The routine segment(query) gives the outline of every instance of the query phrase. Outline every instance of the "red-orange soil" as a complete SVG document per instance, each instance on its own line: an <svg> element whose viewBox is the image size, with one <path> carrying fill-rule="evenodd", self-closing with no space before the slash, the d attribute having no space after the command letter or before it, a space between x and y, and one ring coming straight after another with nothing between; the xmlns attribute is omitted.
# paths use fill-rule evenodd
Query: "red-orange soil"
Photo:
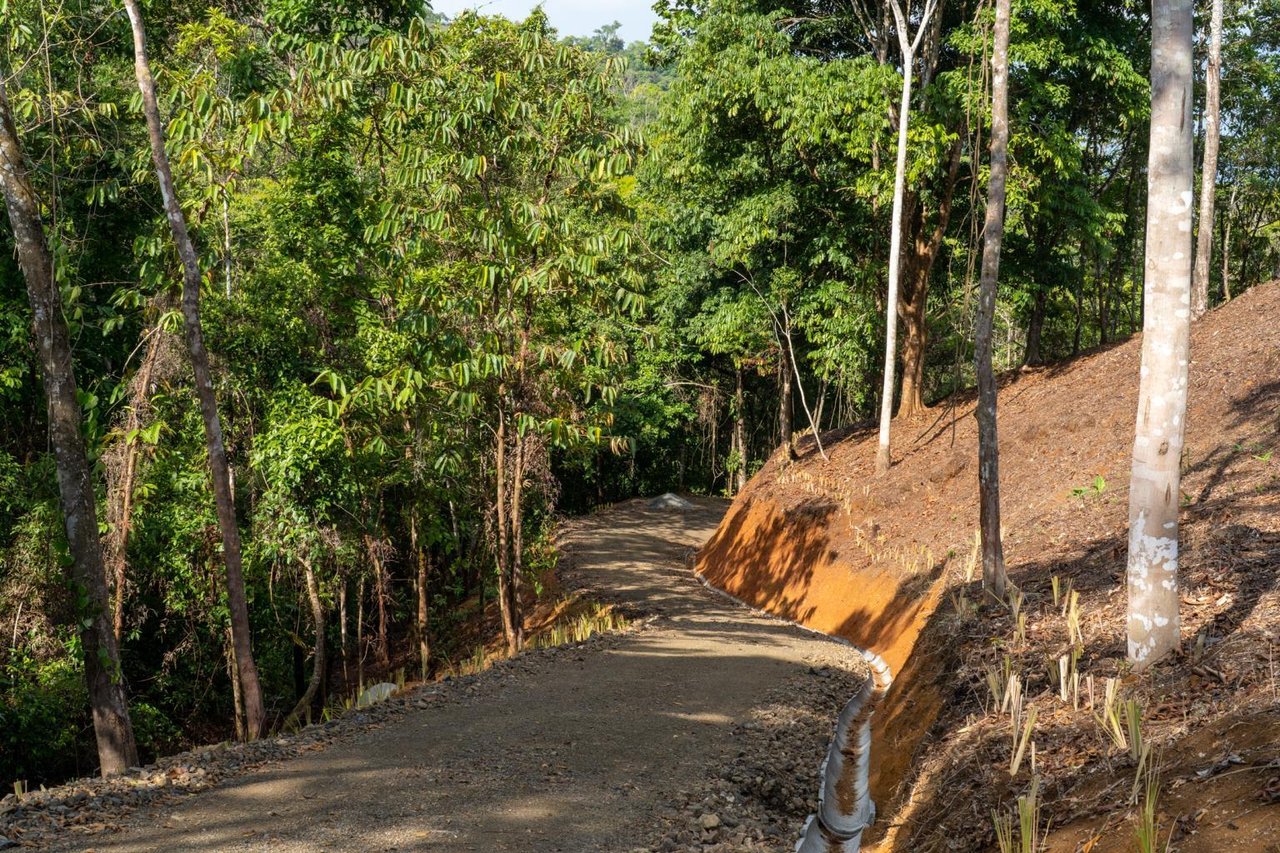
<svg viewBox="0 0 1280 853"><path fill-rule="evenodd" d="M698 557L697 568L709 581L754 605L877 651L894 667L895 685L874 721L873 788L881 816L868 840L894 851L990 849L994 844L991 808L1005 808L1030 785L1029 762L1009 777L1010 719L989 712L985 667L999 667L1007 654L1040 718L1034 734L1044 822L1051 822L1050 850L1134 850L1133 764L1108 744L1086 700L1078 710L1052 691L1046 663L1070 648L1064 614L1050 599L1051 576L1079 592L1084 648L1078 669L1100 686L1110 676L1143 705L1145 738L1162 751L1159 827L1179 851L1280 851L1280 766L1265 766L1280 755L1280 590L1280 452L1280 341L1280 282L1255 288L1196 323L1193 333L1187 444L1183 459L1182 612L1185 655L1134 677L1124 661L1123 575L1127 536L1127 480L1135 417L1140 340L1132 339L1052 367L1002 377L999 414L1005 548L1012 579L1027 594L1022 637L1005 606L983 605L971 575L977 519L976 434L972 397L942 402L914 421L894 423L894 467L881 479L873 474L876 432L868 427L826 437L829 462L807 441L800 460L784 467L778 454L749 484ZM1229 755L1233 763L1201 778L1197 773Z"/></svg>

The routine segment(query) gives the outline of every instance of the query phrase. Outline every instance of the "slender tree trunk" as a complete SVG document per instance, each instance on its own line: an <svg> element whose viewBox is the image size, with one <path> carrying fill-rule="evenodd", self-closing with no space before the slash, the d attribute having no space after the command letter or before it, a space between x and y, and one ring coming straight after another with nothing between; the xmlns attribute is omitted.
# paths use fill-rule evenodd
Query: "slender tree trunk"
<svg viewBox="0 0 1280 853"><path fill-rule="evenodd" d="M898 0L890 0L889 4L897 27L897 33L903 61L902 69L903 83L899 109L894 198L892 211L888 285L886 304L886 341L876 470L878 474L887 473L891 463L891 448L890 425L892 417L895 382L897 321L899 296L899 281L902 249L903 209L910 109L915 54L936 7L936 0L927 0L914 39L910 37L908 20Z"/></svg>
<svg viewBox="0 0 1280 853"><path fill-rule="evenodd" d="M519 651L519 641L515 615L513 611L510 591L511 581L510 529L508 520L509 506L507 475L507 441L505 412L499 411L495 445L497 554L498 584L498 601L503 630L509 653L514 654Z"/></svg>
<svg viewBox="0 0 1280 853"><path fill-rule="evenodd" d="M4 75L0 72L0 182L33 315L33 329L47 404L49 438L53 450L64 525L71 557L70 578L88 598L88 611L76 614L101 771L104 776L120 772L139 763L120 666L119 651L108 614L109 602L92 475L82 432L82 415L76 393L72 351L38 199L31 183L4 86Z"/></svg>
<svg viewBox="0 0 1280 853"><path fill-rule="evenodd" d="M308 712L320 691L326 671L325 612L313 566L309 559L303 559L302 564L308 598L312 613L312 619L315 630L312 673L306 689L286 718L278 728L283 731L293 728Z"/></svg>
<svg viewBox="0 0 1280 853"><path fill-rule="evenodd" d="M343 681L344 687L349 681L349 671L348 610L347 606L348 590L348 581L346 577L340 577L338 596L340 628L340 650L343 673Z"/></svg>
<svg viewBox="0 0 1280 853"><path fill-rule="evenodd" d="M1198 226L1192 293L1191 319L1197 319L1207 311L1212 247L1213 223L1220 138L1220 98L1221 50L1223 19L1223 0L1212 0L1209 53L1206 77L1205 130Z"/></svg>
<svg viewBox="0 0 1280 853"><path fill-rule="evenodd" d="M992 365L992 342L1006 199L1008 124L1008 52L1010 36L1010 0L997 0L992 61L992 121L991 156L975 338L976 364L979 398L976 410L979 435L979 493L984 587L998 600L1004 600L1007 580L1001 534L1000 492L998 454L997 407L998 388Z"/></svg>
<svg viewBox="0 0 1280 853"><path fill-rule="evenodd" d="M387 610L389 579L378 538L366 529L361 532L361 540L370 564L374 571L375 593L377 600L378 624L376 658L380 666L385 667L389 666L389 640ZM375 521L372 505L367 494L362 491L360 497L360 506L365 525ZM355 446L345 422L341 420L340 424L345 449L350 457L355 458Z"/></svg>
<svg viewBox="0 0 1280 853"><path fill-rule="evenodd" d="M1230 286L1229 264L1232 223L1235 211L1235 206L1237 187L1233 186L1228 206L1224 220L1224 231L1222 243L1222 289L1224 302L1230 301L1232 297Z"/></svg>
<svg viewBox="0 0 1280 853"><path fill-rule="evenodd" d="M1141 374L1130 490L1130 529L1127 577L1128 597L1128 658L1141 671L1180 646L1178 572L1180 469L1185 425L1189 355L1191 284L1191 205L1194 171L1191 128L1193 7L1191 0L1154 0L1152 14L1151 108L1144 321Z"/></svg>
<svg viewBox="0 0 1280 853"><path fill-rule="evenodd" d="M903 81L899 111L899 128L895 172L895 185L891 219L891 232L887 295L886 300L886 328L885 349L876 470L878 474L887 473L891 462L891 424L895 386L896 346L898 315L900 265L902 249L903 198L905 191L908 127L914 58L905 39L905 34L900 34L903 48Z"/></svg>
<svg viewBox="0 0 1280 853"><path fill-rule="evenodd" d="M355 646L356 662L357 685L358 689L363 689L364 681L364 660L365 656L364 641L364 608L365 578L362 573L357 586L356 642Z"/></svg>
<svg viewBox="0 0 1280 853"><path fill-rule="evenodd" d="M742 367L738 366L736 373L736 381L734 403L734 417L733 438L737 448L738 456L738 466L735 472L735 494L740 494L745 488L747 480L746 416L745 409L745 399Z"/></svg>
<svg viewBox="0 0 1280 853"><path fill-rule="evenodd" d="M387 571L378 540L367 532L364 536L366 549L374 570L374 589L376 597L378 619L376 656L379 665L385 668L390 665L390 659L387 605L389 594L389 581Z"/></svg>
<svg viewBox="0 0 1280 853"><path fill-rule="evenodd" d="M514 437L515 443L514 468L511 485L511 505L508 516L511 529L511 579L509 590L511 600L510 609L516 642L516 652L522 650L524 645L524 633L522 600L523 580L523 489L526 471L527 459L526 455L528 439L516 430Z"/></svg>
<svg viewBox="0 0 1280 853"><path fill-rule="evenodd" d="M113 633L118 645L123 637L124 609L127 587L127 549L132 520L133 502L139 460L142 454L143 444L139 436L144 413L148 407L153 374L164 339L162 331L158 325L151 331L142 366L130 384L130 406L124 422L120 450L123 454L118 472L113 475L112 466L108 466L107 508L109 529L106 539L106 562L109 574L113 579Z"/></svg>
<svg viewBox="0 0 1280 853"><path fill-rule="evenodd" d="M780 443L783 449L783 459L785 463L795 458L792 421L792 372L788 356L787 347L785 343L779 349L779 428Z"/></svg>
<svg viewBox="0 0 1280 853"><path fill-rule="evenodd" d="M418 521L418 513L416 507L411 512L410 525L411 550L416 564L416 587L417 609L415 627L419 649L420 671L420 678L426 679L430 671L429 607L428 582L429 568L427 555L419 540Z"/></svg>
<svg viewBox="0 0 1280 853"><path fill-rule="evenodd" d="M1110 304L1109 281L1106 275L1101 250L1095 253L1095 275L1097 282L1099 345L1106 345L1109 340Z"/></svg>
<svg viewBox="0 0 1280 853"><path fill-rule="evenodd" d="M232 689L234 725L237 739L244 740L246 736L245 731L245 723L240 685L238 676L239 668L236 661L234 643L231 630L228 626L226 637L227 641L227 652L228 674Z"/></svg>
<svg viewBox="0 0 1280 853"><path fill-rule="evenodd" d="M1081 347L1081 338L1083 322L1084 283L1081 279L1072 290L1075 303L1075 319L1073 333L1071 354L1073 357L1079 354ZM1083 270L1080 275L1083 277Z"/></svg>
<svg viewBox="0 0 1280 853"><path fill-rule="evenodd" d="M164 130L147 54L144 25L138 0L124 0L133 33L136 75L141 95L151 149L166 214L184 271L182 302L188 348L204 425L216 508L222 536L229 610L246 715L246 731L250 740L263 734L264 710L258 675L251 648L251 634L242 570L241 544L232 495L230 468L226 453L208 356L204 343L199 306L201 278L196 250L188 232L184 214L177 198L164 140Z"/></svg>

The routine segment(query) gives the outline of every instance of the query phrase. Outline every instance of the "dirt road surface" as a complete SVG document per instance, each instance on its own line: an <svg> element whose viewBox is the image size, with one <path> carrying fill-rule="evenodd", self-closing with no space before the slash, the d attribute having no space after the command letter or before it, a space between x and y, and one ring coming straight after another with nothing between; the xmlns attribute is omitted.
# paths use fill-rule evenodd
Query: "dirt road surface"
<svg viewBox="0 0 1280 853"><path fill-rule="evenodd" d="M789 709L787 696L827 690L841 695L862 677L861 660L850 648L754 614L701 587L687 565L693 550L710 536L728 504L722 501L697 500L692 510L650 509L645 501L633 501L571 524L562 542L572 557L566 580L633 613L652 614L643 627L578 646L533 653L460 684L420 688L425 700L402 716L296 758L259 768L170 806L134 814L118 832L66 838L52 849L119 853L149 851L580 851L679 850L699 846L738 826L739 839L722 849L788 850L816 791L817 770L832 719L798 703ZM764 712L777 729L800 728L797 737L765 732L760 720ZM752 819L768 827L768 835L747 825ZM798 756L747 753L801 751ZM759 845L746 846L741 837L761 838ZM839 695L824 700L838 708ZM715 803L715 821L705 817Z"/></svg>

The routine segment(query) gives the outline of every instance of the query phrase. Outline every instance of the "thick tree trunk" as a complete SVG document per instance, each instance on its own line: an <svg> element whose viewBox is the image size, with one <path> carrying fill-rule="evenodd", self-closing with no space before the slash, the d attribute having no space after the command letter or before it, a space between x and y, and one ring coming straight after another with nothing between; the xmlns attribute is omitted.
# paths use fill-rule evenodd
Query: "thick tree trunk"
<svg viewBox="0 0 1280 853"><path fill-rule="evenodd" d="M139 762L121 673L118 648L108 615L108 597L92 475L82 432L82 416L76 393L72 352L38 200L30 181L4 85L4 76L0 73L0 189L4 197L33 315L33 328L47 404L49 439L53 450L64 525L71 557L71 578L89 598L87 612L76 614L102 775L118 773Z"/></svg>
<svg viewBox="0 0 1280 853"><path fill-rule="evenodd" d="M976 364L979 398L976 410L979 435L979 474L980 520L983 566L983 586L998 600L1004 600L1007 580L1001 534L1000 491L998 454L997 407L998 388L992 365L992 342L1006 199L1008 124L1008 53L1010 34L1010 0L997 0L992 63L992 129L990 173L975 338Z"/></svg>
<svg viewBox="0 0 1280 853"><path fill-rule="evenodd" d="M1046 310L1047 294L1043 286L1038 286L1029 320L1024 358L1024 365L1033 366L1042 363L1043 358L1041 341Z"/></svg>
<svg viewBox="0 0 1280 853"><path fill-rule="evenodd" d="M1154 0L1152 16L1151 114L1142 363L1130 489L1130 528L1127 576L1128 598L1128 658L1141 671L1180 646L1178 572L1180 469L1186 416L1191 298L1191 203L1194 172L1191 129L1193 6L1191 0Z"/></svg>
<svg viewBox="0 0 1280 853"><path fill-rule="evenodd" d="M915 255L917 263L912 263L911 281L900 304L900 310L904 333L902 352L902 377L898 416L908 418L914 417L925 409L923 394L924 369L928 338L927 313L928 279L932 269L933 253L927 252Z"/></svg>
<svg viewBox="0 0 1280 853"><path fill-rule="evenodd" d="M294 727L306 715L320 692L326 671L325 612L313 566L309 559L304 559L302 563L306 588L315 630L312 673L306 688L292 710L279 727L281 731L286 731Z"/></svg>
<svg viewBox="0 0 1280 853"><path fill-rule="evenodd" d="M204 422L215 502L222 538L229 609L246 715L246 733L250 740L263 734L264 710L259 679L251 648L251 634L242 571L241 544L232 494L230 468L226 453L208 356L204 343L199 306L201 279L197 254L187 228L185 217L177 198L164 140L164 131L147 54L144 25L138 0L124 0L133 33L136 77L141 95L153 160L161 191L165 211L183 268L182 310L197 394Z"/></svg>
<svg viewBox="0 0 1280 853"><path fill-rule="evenodd" d="M1198 226L1192 293L1191 313L1192 319L1197 319L1207 311L1212 248L1213 222L1220 137L1220 97L1221 51L1223 19L1223 0L1212 0L1208 64L1206 76L1205 133Z"/></svg>

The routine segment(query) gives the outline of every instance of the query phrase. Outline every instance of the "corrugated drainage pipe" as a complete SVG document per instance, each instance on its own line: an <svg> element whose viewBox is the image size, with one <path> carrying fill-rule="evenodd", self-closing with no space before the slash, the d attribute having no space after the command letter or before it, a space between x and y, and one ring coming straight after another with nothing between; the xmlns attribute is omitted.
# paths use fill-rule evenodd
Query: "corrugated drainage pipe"
<svg viewBox="0 0 1280 853"><path fill-rule="evenodd" d="M875 819L875 806L869 792L869 770L871 751L871 716L893 681L889 665L878 655L859 648L872 671L858 692L845 706L838 718L830 747L820 771L821 781L818 811L807 820L796 848L797 853L855 853L860 850L862 833Z"/></svg>
<svg viewBox="0 0 1280 853"><path fill-rule="evenodd" d="M828 638L856 649L867 661L871 672L855 696L847 703L838 718L830 746L819 772L821 783L818 812L806 819L795 853L855 853L860 850L862 832L874 822L876 808L869 791L869 771L871 751L871 717L893 682L891 668L879 655L856 646L846 640L767 613L716 587L695 569L694 577L707 589L742 606L750 611Z"/></svg>

